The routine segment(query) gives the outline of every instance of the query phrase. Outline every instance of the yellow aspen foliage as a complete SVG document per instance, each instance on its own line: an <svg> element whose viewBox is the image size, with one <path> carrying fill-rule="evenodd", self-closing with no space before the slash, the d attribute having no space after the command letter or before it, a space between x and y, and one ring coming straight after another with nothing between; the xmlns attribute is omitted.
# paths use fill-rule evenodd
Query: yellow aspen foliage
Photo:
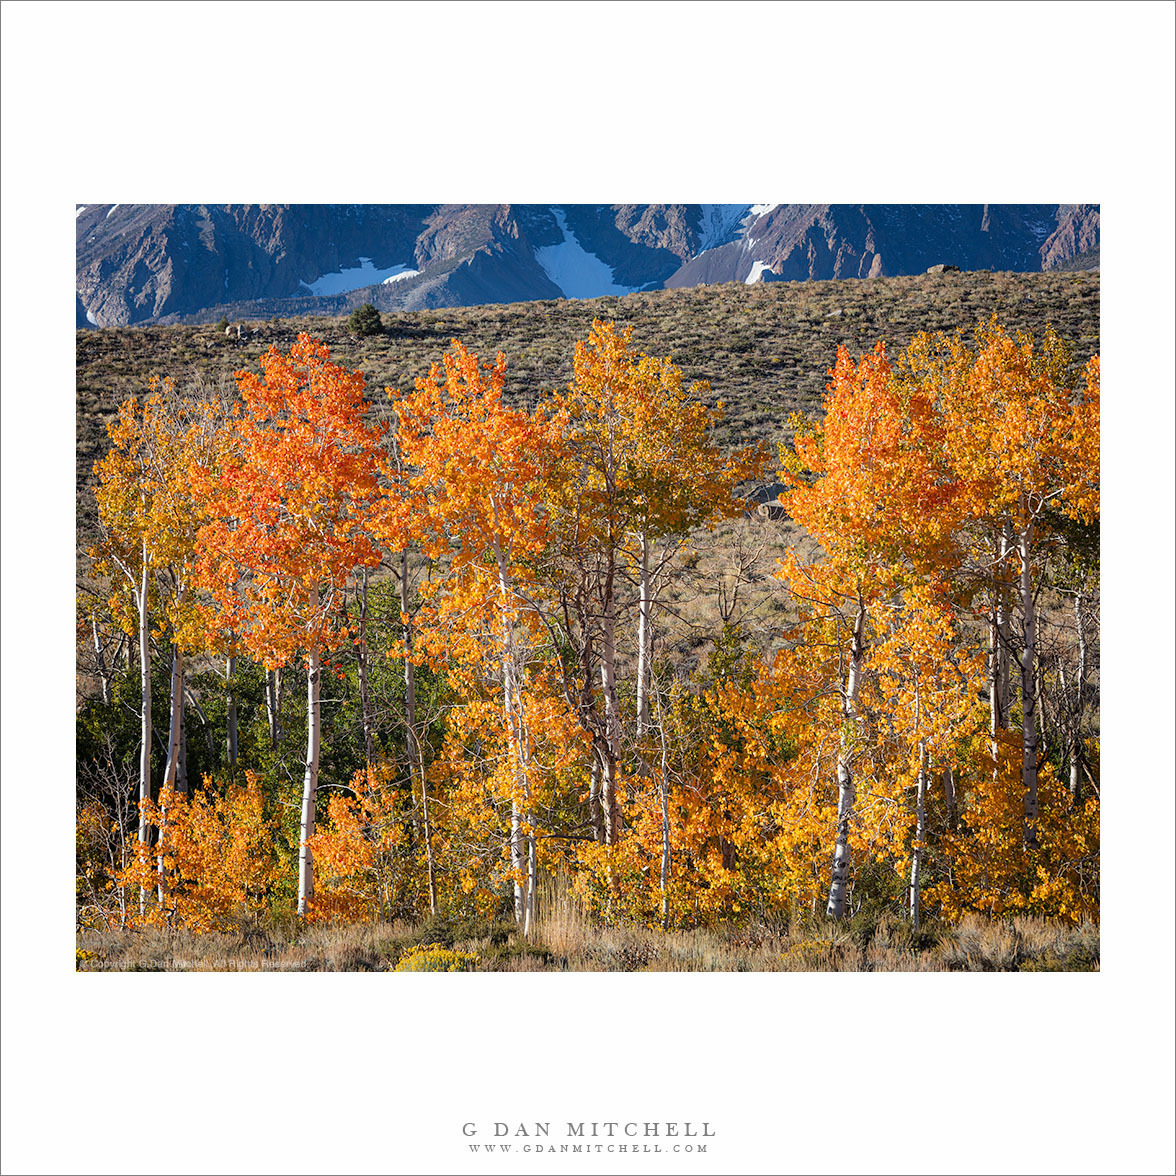
<svg viewBox="0 0 1176 1176"><path fill-rule="evenodd" d="M244 785L228 784L220 788L206 777L203 788L189 797L165 787L157 803L144 802L150 822L161 826L160 843L149 848L141 845L134 860L115 876L119 884L149 892L153 899L140 921L186 927L197 932L231 928L240 917L256 915L266 907L269 891L279 874L272 818L266 816L260 777L247 770ZM162 901L154 896L162 878Z"/></svg>
<svg viewBox="0 0 1176 1176"><path fill-rule="evenodd" d="M1097 796L1088 797L1077 810L1071 809L1067 787L1047 761L1039 773L1040 810L1037 848L1028 851L1022 844L1021 747L1017 733L1005 731L998 734L999 755L995 773L986 739L977 739L968 758L969 768L956 785L963 799L958 827L944 834L941 847L943 869L939 881L926 893L927 904L952 922L970 910L994 917L1022 913L1074 922L1099 919L1099 838L1100 804Z"/></svg>

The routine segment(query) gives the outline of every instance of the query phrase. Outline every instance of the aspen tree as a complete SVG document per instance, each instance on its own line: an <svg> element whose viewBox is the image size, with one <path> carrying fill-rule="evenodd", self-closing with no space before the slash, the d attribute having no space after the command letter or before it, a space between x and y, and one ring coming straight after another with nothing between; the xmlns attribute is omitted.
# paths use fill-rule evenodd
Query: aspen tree
<svg viewBox="0 0 1176 1176"><path fill-rule="evenodd" d="M533 782L524 667L538 608L530 588L530 561L549 544L548 521L541 504L542 488L561 452L557 430L541 413L534 417L501 404L506 364L503 354L485 365L456 340L439 365L417 381L415 394L394 401L399 423L398 444L405 463L417 471L405 480L415 508L409 529L430 559L446 553L449 563L444 592L437 598L434 623L444 628L452 619L490 609L495 616L501 689L501 713L511 777L509 850L515 897L515 917L526 935L533 931L538 889ZM445 643L444 656L456 665L477 663L483 656L467 625L465 634ZM398 524L385 520L383 538L390 542Z"/></svg>
<svg viewBox="0 0 1176 1176"><path fill-rule="evenodd" d="M215 482L209 485L209 522L201 529L199 541L201 581L216 599L216 622L275 672L301 651L306 660L308 727L299 834L298 914L305 917L315 889L310 840L314 834L321 735L321 654L343 638L339 620L346 591L357 569L374 566L380 557L366 531L366 516L376 491L375 449L383 429L365 423L364 377L331 363L327 347L302 334L286 356L273 347L261 358L261 375L246 371L236 373L242 402L233 419L235 443Z"/></svg>

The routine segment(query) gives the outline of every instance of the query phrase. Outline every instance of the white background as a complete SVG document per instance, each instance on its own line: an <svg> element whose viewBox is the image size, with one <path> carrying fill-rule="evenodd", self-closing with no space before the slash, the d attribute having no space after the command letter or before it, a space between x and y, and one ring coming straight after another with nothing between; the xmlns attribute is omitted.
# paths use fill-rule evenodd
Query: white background
<svg viewBox="0 0 1176 1176"><path fill-rule="evenodd" d="M1173 690L1173 6L1166 4L31 4L3 5L2 401L3 1163L4 1172L564 1172L1150 1172L1173 1171ZM1102 204L1105 516L1103 531L1104 915L1100 975L389 976L75 975L72 966L73 636L74 203L299 201L579 201L1098 202ZM708 1158L473 1161L463 1149L462 1121L707 1119L718 1134Z"/></svg>

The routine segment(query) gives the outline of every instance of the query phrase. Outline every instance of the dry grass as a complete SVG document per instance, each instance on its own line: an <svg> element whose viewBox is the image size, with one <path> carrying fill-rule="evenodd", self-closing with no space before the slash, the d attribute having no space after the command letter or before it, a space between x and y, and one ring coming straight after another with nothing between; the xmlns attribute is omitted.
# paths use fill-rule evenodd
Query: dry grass
<svg viewBox="0 0 1176 1176"><path fill-rule="evenodd" d="M903 919L891 915L839 924L820 923L787 931L756 927L666 932L639 926L603 926L585 913L564 887L547 885L543 913L534 938L524 941L511 925L481 920L432 920L416 927L401 923L309 926L284 932L278 927L248 926L237 932L194 935L185 931L83 931L77 936L78 971L390 971L419 945L437 944L478 955L480 971L531 972L722 972L767 971L807 972L1094 971L1099 970L1099 928L1095 925L1074 926L1021 916L999 922L971 915L954 927L929 927L916 934Z"/></svg>

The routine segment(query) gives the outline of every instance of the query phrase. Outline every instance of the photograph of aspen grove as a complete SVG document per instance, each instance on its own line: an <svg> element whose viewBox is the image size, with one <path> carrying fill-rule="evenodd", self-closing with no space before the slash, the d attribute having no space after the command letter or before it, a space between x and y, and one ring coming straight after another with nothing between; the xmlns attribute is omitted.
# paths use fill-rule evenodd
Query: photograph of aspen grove
<svg viewBox="0 0 1176 1176"><path fill-rule="evenodd" d="M336 313L89 327L77 331L78 490L76 880L78 970L799 971L1097 970L1099 966L1099 271L936 272L829 280L715 283L589 298L382 310L367 300Z"/></svg>

